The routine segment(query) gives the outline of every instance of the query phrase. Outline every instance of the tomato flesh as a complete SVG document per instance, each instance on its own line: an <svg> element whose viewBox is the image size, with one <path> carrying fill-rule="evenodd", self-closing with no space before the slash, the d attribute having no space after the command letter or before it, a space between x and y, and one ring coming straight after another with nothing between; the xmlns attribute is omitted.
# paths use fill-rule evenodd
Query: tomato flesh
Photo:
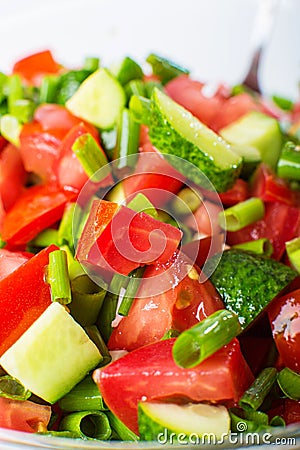
<svg viewBox="0 0 300 450"><path fill-rule="evenodd" d="M106 403L113 413L133 431L138 433L137 416L137 406L139 401L164 400L186 401L190 400L196 402L208 401L217 402L236 402L244 391L253 382L253 376L243 357L237 340L235 339L198 365L190 370L178 367L173 360L172 349L175 339L167 339L140 348L131 352L100 370L94 371L94 379L98 386Z"/></svg>
<svg viewBox="0 0 300 450"><path fill-rule="evenodd" d="M43 250L23 264L17 269L0 281L0 315L1 319L0 338L0 355L2 355L30 326L45 310L51 303L50 287L45 281L45 275L46 267L49 262L49 253L57 249L57 247L53 245Z"/></svg>
<svg viewBox="0 0 300 450"><path fill-rule="evenodd" d="M59 72L60 68L59 64L54 60L52 53L48 50L44 50L30 55L17 61L13 67L13 72L20 75L30 84L36 85L40 85L41 81L43 75L48 74L55 74Z"/></svg>
<svg viewBox="0 0 300 450"><path fill-rule="evenodd" d="M6 211L11 208L21 194L23 190L26 179L26 174L20 153L19 149L11 144L7 144L0 152L0 196L2 200L3 207Z"/></svg>
<svg viewBox="0 0 300 450"><path fill-rule="evenodd" d="M33 433L38 431L38 424L42 422L45 427L48 425L51 415L51 406L38 404L28 400L24 401L19 401L6 398L0 396L0 427L26 432Z"/></svg>
<svg viewBox="0 0 300 450"><path fill-rule="evenodd" d="M300 289L276 299L272 302L268 309L268 313L273 335L281 360L284 365L297 372L300 373Z"/></svg>
<svg viewBox="0 0 300 450"><path fill-rule="evenodd" d="M34 255L28 252L16 252L10 251L6 249L0 249L0 281L11 273L15 270L20 266L28 261L28 260Z"/></svg>

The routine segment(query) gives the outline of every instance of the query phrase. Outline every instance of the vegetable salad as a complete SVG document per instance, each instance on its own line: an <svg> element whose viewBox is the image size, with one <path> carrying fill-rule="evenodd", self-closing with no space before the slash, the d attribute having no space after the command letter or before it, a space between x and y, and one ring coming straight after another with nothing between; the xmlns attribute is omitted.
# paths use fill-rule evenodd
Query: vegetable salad
<svg viewBox="0 0 300 450"><path fill-rule="evenodd" d="M0 73L0 316L0 427L28 432L88 440L161 441L162 437L173 442L208 435L227 440L230 433L270 431L300 421L300 103L275 96L269 100L243 86L212 86L194 79L187 69L156 54L149 54L144 67L128 56L112 67L103 67L99 58L88 57L80 68L68 68L57 62L49 50L29 55L15 63L10 74Z"/></svg>

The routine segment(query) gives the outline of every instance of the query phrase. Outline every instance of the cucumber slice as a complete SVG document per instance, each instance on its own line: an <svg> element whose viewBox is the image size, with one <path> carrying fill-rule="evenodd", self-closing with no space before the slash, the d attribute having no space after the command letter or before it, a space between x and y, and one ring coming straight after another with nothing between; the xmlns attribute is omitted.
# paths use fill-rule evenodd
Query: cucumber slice
<svg viewBox="0 0 300 450"><path fill-rule="evenodd" d="M264 114L253 111L248 113L241 118L230 125L220 130L220 135L227 141L232 144L233 150L243 157L246 162L258 162L262 161L268 164L271 168L275 169L279 158L282 144L282 136L279 124L277 120Z"/></svg>
<svg viewBox="0 0 300 450"><path fill-rule="evenodd" d="M217 261L220 263L212 274L210 279L224 301L226 308L238 315L242 327L246 328L260 313L279 292L289 284L298 274L289 267L277 261L265 256L235 248L231 248L223 253L219 261L219 255L214 256L207 261L206 268L211 274L210 268L215 266Z"/></svg>
<svg viewBox="0 0 300 450"><path fill-rule="evenodd" d="M66 394L79 382L84 378L89 371L95 368L102 358L100 352L81 327L71 316L61 304L54 302L46 310L29 328L0 358L0 364L6 372L17 379L29 390L49 403L54 403Z"/></svg>
<svg viewBox="0 0 300 450"><path fill-rule="evenodd" d="M172 158L168 158L170 163L174 166L182 173L187 176L193 181L209 189L211 184L207 182L206 176L218 192L226 191L233 185L240 172L242 162L242 158L231 149L230 145L213 131L203 124L194 116L158 89L155 87L151 99L151 108L149 134L152 142L162 153L173 155L184 159ZM189 164L186 168L185 160L193 164L195 168ZM204 173L205 177L200 172Z"/></svg>
<svg viewBox="0 0 300 450"><path fill-rule="evenodd" d="M162 403L140 402L138 408L138 417L140 438L144 440L152 440L162 443L162 439L170 443L170 439L183 441L188 440L188 436L195 435L201 438L214 436L216 439L220 439L229 433L230 427L230 417L227 409L223 406L216 406L205 404L195 404L179 405L168 403Z"/></svg>
<svg viewBox="0 0 300 450"><path fill-rule="evenodd" d="M79 88L74 94L66 103L67 109L73 114L87 121L100 128L105 129L110 128L115 124L126 101L125 93L119 81L106 69L100 68L83 81Z"/></svg>

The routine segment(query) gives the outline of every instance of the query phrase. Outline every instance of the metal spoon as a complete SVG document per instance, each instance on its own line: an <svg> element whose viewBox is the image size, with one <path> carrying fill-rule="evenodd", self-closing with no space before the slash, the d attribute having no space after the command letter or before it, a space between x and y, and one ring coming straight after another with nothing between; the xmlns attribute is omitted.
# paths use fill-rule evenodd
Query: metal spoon
<svg viewBox="0 0 300 450"><path fill-rule="evenodd" d="M261 62L263 52L267 42L270 37L272 28L274 23L275 15L280 0L258 0L259 4L257 14L254 21L254 27L253 34L251 39L253 48L251 62L246 75L241 84L259 93L261 93L259 82L259 69Z"/></svg>

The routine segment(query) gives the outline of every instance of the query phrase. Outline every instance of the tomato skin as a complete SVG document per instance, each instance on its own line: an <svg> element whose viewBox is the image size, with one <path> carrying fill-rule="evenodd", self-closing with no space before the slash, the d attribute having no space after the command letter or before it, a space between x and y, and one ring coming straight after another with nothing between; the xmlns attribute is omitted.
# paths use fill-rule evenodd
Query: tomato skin
<svg viewBox="0 0 300 450"><path fill-rule="evenodd" d="M265 202L271 202L269 201L284 203L288 205L292 205L295 204L295 193L291 190L289 188L286 182L275 174L266 164L262 163L258 167L253 175L251 182L251 192L252 196L261 198Z"/></svg>
<svg viewBox="0 0 300 450"><path fill-rule="evenodd" d="M169 96L178 103L189 111L201 121L208 126L211 126L214 121L216 116L223 106L224 100L223 96L218 92L211 96L206 96L204 92L205 84L198 81L193 80L187 75L182 75L175 78L166 84L165 89Z"/></svg>
<svg viewBox="0 0 300 450"><path fill-rule="evenodd" d="M46 426L48 425L51 415L51 407L47 405L43 405L32 402L28 400L24 401L13 400L8 398L0 397L0 427L31 433L37 432L37 426L40 421Z"/></svg>
<svg viewBox="0 0 300 450"><path fill-rule="evenodd" d="M3 208L7 211L13 205L20 195L23 190L26 179L26 172L24 168L19 149L11 144L7 144L3 149L0 154L0 195L2 200Z"/></svg>
<svg viewBox="0 0 300 450"><path fill-rule="evenodd" d="M39 86L41 81L42 76L46 74L54 74L59 73L60 67L53 58L52 54L49 50L45 50L30 55L17 61L13 67L13 73L21 75L23 79L29 83L34 85Z"/></svg>
<svg viewBox="0 0 300 450"><path fill-rule="evenodd" d="M150 142L147 142L141 146L139 152L139 158L134 172L130 177L123 179L123 186L126 197L130 197L134 194L141 192L152 202L155 207L159 208L172 198L173 194L176 194L182 186L183 182L183 175L179 174L163 157L160 153Z"/></svg>
<svg viewBox="0 0 300 450"><path fill-rule="evenodd" d="M300 373L300 289L275 299L268 308L268 315L272 330L273 335L281 360L284 365L297 372Z"/></svg>
<svg viewBox="0 0 300 450"><path fill-rule="evenodd" d="M77 257L82 263L86 262L97 269L108 272L116 271L124 275L128 275L133 270L142 265L149 264L156 262L166 262L172 255L177 248L181 239L182 235L181 231L177 228L159 221L142 212L138 213L124 206L120 206L115 203L102 200L95 200L92 206L90 214L80 239L77 251Z"/></svg>
<svg viewBox="0 0 300 450"><path fill-rule="evenodd" d="M250 192L249 187L247 182L242 179L238 178L240 179L237 179L233 187L227 191L219 194L220 199L223 205L227 207L232 206L245 200L250 197Z"/></svg>
<svg viewBox="0 0 300 450"><path fill-rule="evenodd" d="M221 230L218 219L218 214L222 211L222 207L208 200L205 200L194 213L187 218L185 222L187 226L193 228L195 232L208 236L215 235L221 232Z"/></svg>
<svg viewBox="0 0 300 450"><path fill-rule="evenodd" d="M19 199L4 217L2 231L2 239L12 245L20 245L25 244L36 236L39 232L53 224L60 219L61 219L66 203L74 198L74 192L64 191L56 186L44 185L37 185L26 189Z"/></svg>
<svg viewBox="0 0 300 450"><path fill-rule="evenodd" d="M150 401L155 400L173 399L185 401L191 400L197 402L205 401L220 402L228 401L232 403L237 401L244 391L253 382L253 376L241 353L238 341L235 339L198 365L191 369L184 369L177 366L173 360L172 349L175 339L167 339L140 348L131 352L100 370L95 371L93 377L99 388L107 405L117 417L121 420L134 432L138 434L137 415L137 405L139 401L144 400Z"/></svg>
<svg viewBox="0 0 300 450"><path fill-rule="evenodd" d="M0 315L1 319L0 338L0 355L2 355L30 326L45 310L51 303L50 287L45 281L45 271L49 261L49 253L58 249L55 245L51 245L31 258L24 264L0 281Z"/></svg>
<svg viewBox="0 0 300 450"><path fill-rule="evenodd" d="M282 256L285 250L285 242L291 240L298 235L300 223L300 208L277 202L270 202L265 204L265 217L262 219L238 231L232 232L227 232L227 244L233 245L262 238L268 238L271 242L274 248L272 256L275 259L279 260Z"/></svg>
<svg viewBox="0 0 300 450"><path fill-rule="evenodd" d="M0 281L11 273L15 270L21 265L28 261L28 260L34 255L28 252L15 252L5 249L0 249Z"/></svg>
<svg viewBox="0 0 300 450"><path fill-rule="evenodd" d="M82 120L74 116L62 105L50 104L42 104L36 109L33 122L24 124L20 136L20 150L26 171L36 173L45 182L56 181L57 175L55 169L61 157L64 150L63 140L69 131L74 127L82 123ZM89 126L87 130L93 130L94 134L94 127Z"/></svg>
<svg viewBox="0 0 300 450"><path fill-rule="evenodd" d="M112 350L119 349L125 349L130 351L140 347L160 340L169 330L174 329L178 331L182 331L194 325L217 310L225 308L223 303L212 284L208 281L201 283L196 279L192 279L187 274L180 282L180 272L184 271L186 273L190 267L190 263L183 260L180 262L171 259L172 266L170 270L169 264L161 265L160 264L150 266L146 269L137 297L131 307L128 315L122 319L116 328L114 328L108 343L108 348ZM168 268L169 269L168 278L170 284L173 288L158 294L145 297L147 294L147 286L144 281L160 275L164 276ZM159 279L155 278L155 285L159 288ZM194 274L198 270L194 267ZM179 255L179 259L183 258Z"/></svg>

